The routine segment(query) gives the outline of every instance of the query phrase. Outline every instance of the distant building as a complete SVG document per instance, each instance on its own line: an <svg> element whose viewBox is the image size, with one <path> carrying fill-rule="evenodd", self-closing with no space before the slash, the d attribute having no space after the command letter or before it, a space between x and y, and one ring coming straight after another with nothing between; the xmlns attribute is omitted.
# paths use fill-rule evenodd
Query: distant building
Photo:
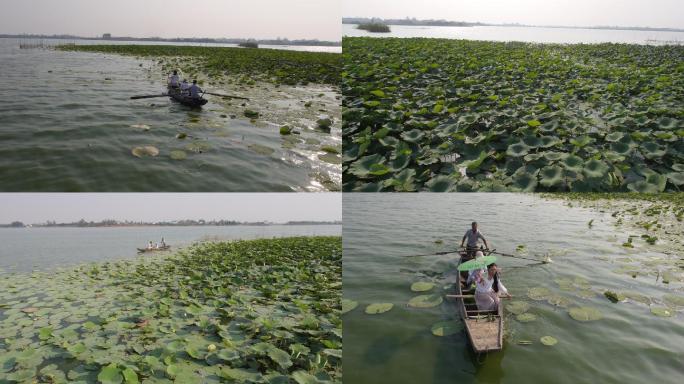
<svg viewBox="0 0 684 384"><path fill-rule="evenodd" d="M105 34L104 33L102 37L104 40L108 40L112 38L110 37L112 37L110 33L106 33Z"/></svg>

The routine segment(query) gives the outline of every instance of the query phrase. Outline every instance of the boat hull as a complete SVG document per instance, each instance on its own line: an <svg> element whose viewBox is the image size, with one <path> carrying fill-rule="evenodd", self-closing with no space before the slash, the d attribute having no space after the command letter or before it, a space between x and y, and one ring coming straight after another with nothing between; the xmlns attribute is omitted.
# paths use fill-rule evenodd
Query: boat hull
<svg viewBox="0 0 684 384"><path fill-rule="evenodd" d="M460 272L457 272L456 290L459 297L457 305L470 343L475 353L482 353L501 350L503 346L504 312L502 301L496 311L479 312L474 300L463 298L464 293L460 283L464 278ZM463 260L467 255L460 252L459 265L467 260ZM464 294L471 294L468 291Z"/></svg>
<svg viewBox="0 0 684 384"><path fill-rule="evenodd" d="M194 99L188 96L182 95L180 94L180 90L171 88L168 88L168 96L172 99L186 106L197 108L207 104L208 100L203 98L198 99Z"/></svg>
<svg viewBox="0 0 684 384"><path fill-rule="evenodd" d="M170 249L172 247L170 246L165 246L167 247L157 248L148 249L146 248L137 248L138 252L139 253L143 253L161 251L165 251Z"/></svg>

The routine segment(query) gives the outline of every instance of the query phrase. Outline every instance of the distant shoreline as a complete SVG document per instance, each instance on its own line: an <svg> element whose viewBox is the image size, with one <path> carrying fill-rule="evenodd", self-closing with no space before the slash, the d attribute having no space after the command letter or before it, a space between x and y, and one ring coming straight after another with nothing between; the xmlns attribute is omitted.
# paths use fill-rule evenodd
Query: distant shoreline
<svg viewBox="0 0 684 384"><path fill-rule="evenodd" d="M276 223L264 222L236 223L226 223L222 224L216 223L199 224L181 223L119 223L115 224L89 223L82 224L76 223L40 224L24 224L20 225L6 224L0 224L0 229L27 228L117 228L140 227L227 227L250 226L259 226L263 227L270 226L308 226L331 225L342 225L342 221L324 222L318 222L299 221L295 222Z"/></svg>
<svg viewBox="0 0 684 384"><path fill-rule="evenodd" d="M468 22L441 20L396 19L368 18L347 17L342 19L342 24L357 24L375 22L391 25L400 26L440 26L463 27L485 26L508 27L543 28L572 29L610 30L625 30L642 31L665 32L684 32L684 28L665 28L643 27L604 26L569 26L547 25L531 25L512 23L499 24L493 23Z"/></svg>
<svg viewBox="0 0 684 384"><path fill-rule="evenodd" d="M237 44L251 42L261 45L301 46L326 46L337 47L341 46L341 41L336 42L332 41L322 41L314 39L309 40L305 39L290 40L286 39L224 39L202 38L166 38L152 37L146 38L124 37L111 37L107 38L101 37L85 37L70 35L46 35L24 34L0 34L0 38L35 39L79 40L102 41L111 41L124 42L128 41L141 42L190 43L223 44Z"/></svg>

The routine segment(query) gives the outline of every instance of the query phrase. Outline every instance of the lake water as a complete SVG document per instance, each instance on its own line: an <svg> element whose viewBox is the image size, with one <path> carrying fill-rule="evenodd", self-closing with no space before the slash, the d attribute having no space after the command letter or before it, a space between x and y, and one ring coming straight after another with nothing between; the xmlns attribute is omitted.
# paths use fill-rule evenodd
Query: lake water
<svg viewBox="0 0 684 384"><path fill-rule="evenodd" d="M569 208L558 201L548 201L534 195L512 194L356 194L344 194L343 280L344 298L359 301L359 307L344 315L344 380L355 384L452 383L679 383L684 373L684 315L681 310L672 317L658 317L650 313L649 305L631 301L613 304L602 295L605 290L638 292L652 299L654 306L662 305L662 295L669 293L682 294L682 283L672 282L665 284L652 275L635 277L615 272L629 258L639 261L677 258L639 246L632 250L622 247L629 231L615 229L610 213L600 213L592 209ZM411 309L405 303L418 294L409 289L415 281L435 281L438 294L444 288L451 289L454 281L455 254L421 257L402 257L455 249L474 219L492 247L513 255L518 245L524 245L530 257L539 258L548 253L554 262L546 264L499 256L497 263L502 269L502 280L515 299L528 302L537 321L521 323L507 312L505 320L506 333L503 351L477 357L471 350L464 332L445 337L433 336L430 328L436 322L458 318L454 301L448 300L433 309ZM569 316L566 308L527 298L527 290L533 287L545 287L568 302L567 307L588 306L602 311L603 319L580 323ZM383 314L369 315L364 313L365 306L377 302L391 302L395 308ZM581 282L591 289L561 289L556 280ZM552 347L543 346L538 339L547 335L555 337L559 343ZM517 345L518 340L534 341L532 345Z"/></svg>
<svg viewBox="0 0 684 384"><path fill-rule="evenodd" d="M158 242L163 236L167 244L172 246L171 251L190 245L195 242L205 240L228 240L299 236L341 236L341 225L297 225L293 226L275 225L271 226L167 227L70 228L38 228L0 229L0 273L39 270L47 270L57 267L66 267L89 262L98 262L137 257L137 248L144 248L149 241Z"/></svg>
<svg viewBox="0 0 684 384"><path fill-rule="evenodd" d="M639 31L633 30L611 30L533 27L511 27L489 26L461 27L431 26L403 26L391 25L391 33L373 33L357 29L357 25L349 24L343 24L343 36L404 37L416 37L439 38L498 41L514 41L548 43L601 43L610 42L615 43L656 44L666 42L673 42L684 43L684 32Z"/></svg>
<svg viewBox="0 0 684 384"><path fill-rule="evenodd" d="M310 139L323 145L338 146L340 139L337 128L330 134L309 129L304 121L269 121L261 118L256 126L241 114L230 119L219 98L208 96L209 103L200 110L194 110L164 98L129 100L132 95L162 94L164 86L160 69L154 69L152 61L121 56L79 52L65 52L48 49L19 49L18 39L0 39L0 119L2 126L0 133L0 191L250 191L285 191L324 190L314 175L321 174L340 180L340 166L319 161L317 149L294 147L279 135L279 127L287 123L302 129L302 139ZM269 100L249 107L262 111L293 102L286 92L280 100ZM132 155L132 149L141 146L154 146L159 149L159 157L138 158ZM298 87L295 91L315 96L320 93L335 102L331 91ZM171 151L186 151L186 160L172 160ZM178 133L187 133L187 140L175 139Z"/></svg>

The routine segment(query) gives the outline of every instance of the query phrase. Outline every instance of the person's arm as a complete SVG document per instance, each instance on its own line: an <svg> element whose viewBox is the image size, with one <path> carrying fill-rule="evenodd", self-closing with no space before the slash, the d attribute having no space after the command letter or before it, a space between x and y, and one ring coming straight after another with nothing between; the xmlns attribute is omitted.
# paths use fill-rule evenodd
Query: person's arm
<svg viewBox="0 0 684 384"><path fill-rule="evenodd" d="M484 236L478 231L478 235L480 239L482 239L486 248L486 249L490 249L489 248L488 244Z"/></svg>
<svg viewBox="0 0 684 384"><path fill-rule="evenodd" d="M505 287L501 281L500 276L499 277L498 282L499 292L499 296L504 296L510 298L512 297Z"/></svg>
<svg viewBox="0 0 684 384"><path fill-rule="evenodd" d="M466 232L463 237L462 240L460 247L462 248L464 244L465 240L467 236L467 232Z"/></svg>

